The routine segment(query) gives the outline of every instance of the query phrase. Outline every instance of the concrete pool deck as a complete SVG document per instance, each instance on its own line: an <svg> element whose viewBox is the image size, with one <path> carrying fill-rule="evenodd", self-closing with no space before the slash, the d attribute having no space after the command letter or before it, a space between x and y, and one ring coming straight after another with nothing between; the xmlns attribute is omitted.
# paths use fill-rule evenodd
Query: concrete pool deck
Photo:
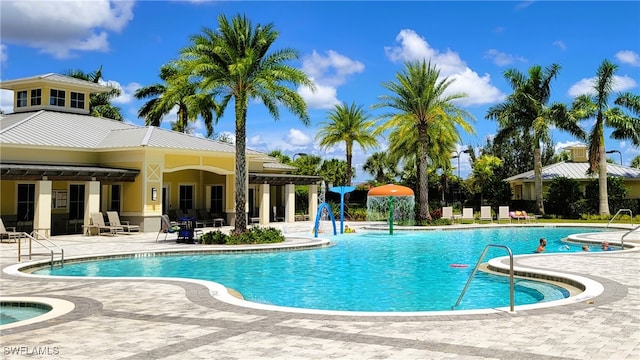
<svg viewBox="0 0 640 360"><path fill-rule="evenodd" d="M17 262L17 243L1 243L0 264L3 270L0 280L1 297L44 297L65 300L75 304L73 310L59 317L1 331L2 359L43 358L90 359L387 359L640 359L640 249L621 252L529 255L515 258L517 266L582 276L602 285L604 292L592 299L560 306L476 315L380 316L367 317L283 312L237 306L212 298L208 288L199 283L170 279L158 280L142 279L38 278L8 274L4 270ZM155 242L156 232L125 236L60 236L53 239L65 252L65 258L124 252L177 251L205 246L178 244L171 240ZM286 227L289 232L307 232L313 227L309 221L293 224L271 224ZM617 242L622 232L610 235L589 235L587 240ZM640 245L640 238L636 234L625 239L625 243ZM356 229L362 224L348 223ZM40 255L33 260L47 260ZM463 225L482 227L492 225Z"/></svg>

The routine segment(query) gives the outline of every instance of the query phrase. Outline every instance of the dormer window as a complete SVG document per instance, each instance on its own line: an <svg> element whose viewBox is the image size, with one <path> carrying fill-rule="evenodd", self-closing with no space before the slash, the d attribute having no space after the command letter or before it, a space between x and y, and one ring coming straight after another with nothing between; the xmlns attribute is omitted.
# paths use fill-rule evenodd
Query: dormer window
<svg viewBox="0 0 640 360"><path fill-rule="evenodd" d="M75 108L84 109L85 105L85 93L71 92L70 95L70 106L71 108Z"/></svg>
<svg viewBox="0 0 640 360"><path fill-rule="evenodd" d="M42 101L42 90L40 89L32 89L31 92L31 106L37 106L41 105Z"/></svg>
<svg viewBox="0 0 640 360"><path fill-rule="evenodd" d="M51 89L50 92L50 105L64 107L65 105L65 95L66 95L64 90Z"/></svg>
<svg viewBox="0 0 640 360"><path fill-rule="evenodd" d="M17 92L16 105L18 108L27 106L27 92L26 90L24 91L19 91Z"/></svg>

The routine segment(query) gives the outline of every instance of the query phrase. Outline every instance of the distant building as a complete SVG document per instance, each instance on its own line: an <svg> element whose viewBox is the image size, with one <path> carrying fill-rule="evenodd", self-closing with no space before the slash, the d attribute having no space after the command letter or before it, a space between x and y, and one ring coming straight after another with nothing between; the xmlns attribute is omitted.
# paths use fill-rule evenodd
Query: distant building
<svg viewBox="0 0 640 360"><path fill-rule="evenodd" d="M552 180L559 177L564 177L573 179L579 182L581 190L584 193L586 185L592 181L598 179L597 174L587 175L587 171L589 167L587 152L587 147L584 145L579 145L568 148L571 154L571 160L548 165L542 168L543 193L547 191ZM535 182L534 171L532 170L504 179L510 184L513 196L512 200L536 200ZM640 169L632 168L610 163L607 163L607 175L613 177L620 177L624 178L624 184L629 189L627 197L631 199L636 199L640 198Z"/></svg>
<svg viewBox="0 0 640 360"><path fill-rule="evenodd" d="M204 209L213 216L224 218L227 224L233 224L235 217L234 185L235 179L235 145L150 126L143 127L89 115L90 94L110 91L106 86L57 74L47 74L39 76L1 82L0 88L14 91L14 113L0 116L0 215L7 226L17 226L21 232L36 229L54 234L82 232L82 225L89 225L91 212L118 211L123 218L141 226L143 231L157 231L160 227L160 215L181 209L185 213L189 210ZM248 149L246 154L248 171L247 218L266 225L276 216L287 221L295 221L295 184L310 185L309 208L311 213L317 209L317 186L321 179L317 177L291 175L294 168L280 163L277 159L260 152Z"/></svg>

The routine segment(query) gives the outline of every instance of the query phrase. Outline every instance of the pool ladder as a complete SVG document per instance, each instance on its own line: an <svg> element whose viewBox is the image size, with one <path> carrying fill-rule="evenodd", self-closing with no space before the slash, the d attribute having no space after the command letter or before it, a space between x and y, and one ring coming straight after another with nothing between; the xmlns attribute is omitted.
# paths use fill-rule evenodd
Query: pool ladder
<svg viewBox="0 0 640 360"><path fill-rule="evenodd" d="M483 260L489 248L493 247L498 248L502 248L506 250L509 256L509 263L510 267L509 271L510 283L510 311L513 312L514 310L514 279L513 258L513 254L511 250L508 246L496 244L489 244L486 245L475 266L456 303L451 308L451 310L455 310L455 307L459 306L471 282Z"/></svg>
<svg viewBox="0 0 640 360"><path fill-rule="evenodd" d="M33 255L50 255L50 266L54 266L54 254L59 251L60 255L60 265L64 265L64 249L60 247L49 239L48 237L34 230L31 234L23 232L18 240L18 262L21 262L23 256L28 256L30 261ZM33 243L34 241L39 245L49 251L46 253L33 253ZM28 254L23 255L21 247L22 239L25 236L28 240Z"/></svg>

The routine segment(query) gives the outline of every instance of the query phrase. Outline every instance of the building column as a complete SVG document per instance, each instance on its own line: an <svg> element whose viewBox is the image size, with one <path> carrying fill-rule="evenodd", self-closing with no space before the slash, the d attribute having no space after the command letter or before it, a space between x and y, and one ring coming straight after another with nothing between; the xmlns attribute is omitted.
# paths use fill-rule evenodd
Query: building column
<svg viewBox="0 0 640 360"><path fill-rule="evenodd" d="M235 175L226 175L225 178L224 197L225 195L224 201L226 218L225 221L227 225L235 226Z"/></svg>
<svg viewBox="0 0 640 360"><path fill-rule="evenodd" d="M313 184L309 185L308 205L309 211L309 220L314 221L317 215L318 205L318 185L316 184Z"/></svg>
<svg viewBox="0 0 640 360"><path fill-rule="evenodd" d="M270 184L261 184L259 188L260 192L260 196L259 215L260 218L259 223L262 225L267 225L271 222L269 221L270 215Z"/></svg>
<svg viewBox="0 0 640 360"><path fill-rule="evenodd" d="M295 222L295 184L285 184L285 222Z"/></svg>
<svg viewBox="0 0 640 360"><path fill-rule="evenodd" d="M100 181L89 181L85 183L85 198L84 221L84 225L87 226L91 224L91 213L100 212Z"/></svg>
<svg viewBox="0 0 640 360"><path fill-rule="evenodd" d="M35 190L35 203L33 224L33 228L37 233L35 237L39 238L38 234L48 238L50 236L51 228L51 218L52 196L52 181L47 180L36 181Z"/></svg>

